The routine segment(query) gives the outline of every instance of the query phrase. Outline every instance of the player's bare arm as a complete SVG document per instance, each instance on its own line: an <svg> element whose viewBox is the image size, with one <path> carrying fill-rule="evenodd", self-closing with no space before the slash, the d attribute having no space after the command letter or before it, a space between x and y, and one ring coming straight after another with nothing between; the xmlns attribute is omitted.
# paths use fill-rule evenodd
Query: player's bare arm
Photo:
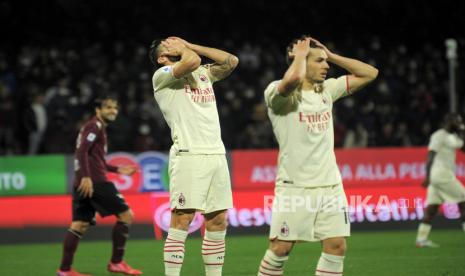
<svg viewBox="0 0 465 276"><path fill-rule="evenodd" d="M429 151L428 154L426 166L426 175L425 179L422 184L423 187L428 187L430 183L430 175L431 169L433 162L435 155L436 157L436 152L434 151Z"/></svg>
<svg viewBox="0 0 465 276"><path fill-rule="evenodd" d="M120 166L122 167L118 167L117 172L121 174L130 176L134 174L137 170L137 168L132 166Z"/></svg>
<svg viewBox="0 0 465 276"><path fill-rule="evenodd" d="M169 39L174 39L179 41L183 43L186 47L192 50L199 55L207 57L215 62L209 68L211 75L220 80L226 78L237 66L240 60L235 56L225 51L217 49L190 43L178 37L172 37Z"/></svg>
<svg viewBox="0 0 465 276"><path fill-rule="evenodd" d="M291 64L285 73L282 79L279 83L277 88L280 95L287 96L293 91L301 84L305 77L306 71L306 59L309 53L310 49L309 43L311 39L307 38L302 40L297 41L289 55L293 60Z"/></svg>
<svg viewBox="0 0 465 276"><path fill-rule="evenodd" d="M313 38L311 38L317 45L323 48L326 53L328 57L328 61L348 71L352 75L349 78L349 82L350 92L352 93L362 88L371 82L377 77L378 73L378 69L369 64L353 59L341 56L331 52L327 47L317 40Z"/></svg>
<svg viewBox="0 0 465 276"><path fill-rule="evenodd" d="M216 62L209 67L209 68L211 75L215 77L220 80L225 78L230 75L230 74L237 66L239 61L237 57L231 54L227 54L229 55L223 61L217 62Z"/></svg>
<svg viewBox="0 0 465 276"><path fill-rule="evenodd" d="M160 54L170 56L180 56L180 61L175 63L173 66L173 76L176 78L180 78L192 72L197 69L200 65L201 61L200 57L193 51L185 46L182 42L174 39L167 39L161 43L164 47L164 51Z"/></svg>

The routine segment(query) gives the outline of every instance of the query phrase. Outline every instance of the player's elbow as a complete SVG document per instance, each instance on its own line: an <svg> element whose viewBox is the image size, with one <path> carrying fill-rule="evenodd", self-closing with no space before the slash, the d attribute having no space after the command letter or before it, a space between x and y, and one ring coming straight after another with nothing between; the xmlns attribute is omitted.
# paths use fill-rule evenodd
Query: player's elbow
<svg viewBox="0 0 465 276"><path fill-rule="evenodd" d="M189 66L192 70L192 71L196 69L200 66L201 62L201 58L197 55L193 56L192 56L190 60L188 62Z"/></svg>
<svg viewBox="0 0 465 276"><path fill-rule="evenodd" d="M173 68L173 76L178 79L196 70L200 65L201 61L200 57L196 56L193 56L186 59L182 60Z"/></svg>
<svg viewBox="0 0 465 276"><path fill-rule="evenodd" d="M369 82L370 82L374 81L377 77L379 73L379 70L377 68L373 67L369 70L367 77Z"/></svg>
<svg viewBox="0 0 465 276"><path fill-rule="evenodd" d="M239 62L239 58L237 56L231 55L230 60L231 68L234 69L238 66Z"/></svg>
<svg viewBox="0 0 465 276"><path fill-rule="evenodd" d="M196 54L191 54L193 55L189 55L188 57L181 61L186 69L187 69L187 71L191 72L195 70L200 66L201 62L201 58Z"/></svg>
<svg viewBox="0 0 465 276"><path fill-rule="evenodd" d="M360 82L359 82L358 88L354 90L362 89L360 88L362 88L374 81L377 77L379 72L375 67L371 67L370 65L371 68L365 72L364 71L364 75L359 77Z"/></svg>
<svg viewBox="0 0 465 276"><path fill-rule="evenodd" d="M296 87L302 81L303 77L301 75L297 74L291 74L287 80L287 86L292 87Z"/></svg>
<svg viewBox="0 0 465 276"><path fill-rule="evenodd" d="M280 83L278 89L280 86L280 93L283 91L291 92L304 80L306 72L305 67L301 66L296 66L293 64L286 72L283 77L282 81Z"/></svg>
<svg viewBox="0 0 465 276"><path fill-rule="evenodd" d="M280 83L278 87L278 91L280 94L285 96L289 94L296 89L301 82L303 80L297 75L291 75L287 78L283 79L281 83Z"/></svg>

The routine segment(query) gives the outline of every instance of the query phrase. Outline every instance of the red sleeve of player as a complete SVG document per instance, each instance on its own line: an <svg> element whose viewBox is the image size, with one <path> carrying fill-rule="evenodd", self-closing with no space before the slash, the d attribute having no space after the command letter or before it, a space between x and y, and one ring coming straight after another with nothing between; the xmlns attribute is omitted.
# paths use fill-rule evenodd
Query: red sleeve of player
<svg viewBox="0 0 465 276"><path fill-rule="evenodd" d="M78 146L76 152L76 157L78 161L80 168L83 177L90 177L89 152L91 150L92 146L95 142L100 132L99 128L95 124L91 124L83 127L80 134L79 133Z"/></svg>

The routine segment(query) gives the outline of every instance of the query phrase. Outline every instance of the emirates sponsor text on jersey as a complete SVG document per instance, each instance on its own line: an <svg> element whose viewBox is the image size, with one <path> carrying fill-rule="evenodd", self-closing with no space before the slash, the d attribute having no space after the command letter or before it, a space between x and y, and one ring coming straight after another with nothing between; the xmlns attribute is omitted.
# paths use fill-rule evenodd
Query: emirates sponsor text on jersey
<svg viewBox="0 0 465 276"><path fill-rule="evenodd" d="M205 88L193 88L189 85L186 84L184 87L185 89L185 93L190 95L192 101L197 103L201 103L216 102L216 99L212 88L209 87Z"/></svg>
<svg viewBox="0 0 465 276"><path fill-rule="evenodd" d="M326 111L322 113L319 112L311 113L309 113L299 112L299 122L308 124L307 125L307 129L309 132L320 133L325 131L329 128L331 117L331 113L330 111Z"/></svg>

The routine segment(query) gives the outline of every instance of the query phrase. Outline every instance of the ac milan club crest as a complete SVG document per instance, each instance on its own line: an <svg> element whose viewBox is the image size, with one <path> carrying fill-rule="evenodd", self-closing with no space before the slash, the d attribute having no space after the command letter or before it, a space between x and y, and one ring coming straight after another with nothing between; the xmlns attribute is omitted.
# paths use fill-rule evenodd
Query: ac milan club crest
<svg viewBox="0 0 465 276"><path fill-rule="evenodd" d="M178 202L180 206L184 206L186 202L186 200L183 194L181 193L178 197Z"/></svg>
<svg viewBox="0 0 465 276"><path fill-rule="evenodd" d="M199 77L202 82L207 82L207 77L203 75L200 75Z"/></svg>
<svg viewBox="0 0 465 276"><path fill-rule="evenodd" d="M285 223L287 222L283 222L282 226L281 227L280 232L283 237L287 237L289 234L289 228L287 224Z"/></svg>

